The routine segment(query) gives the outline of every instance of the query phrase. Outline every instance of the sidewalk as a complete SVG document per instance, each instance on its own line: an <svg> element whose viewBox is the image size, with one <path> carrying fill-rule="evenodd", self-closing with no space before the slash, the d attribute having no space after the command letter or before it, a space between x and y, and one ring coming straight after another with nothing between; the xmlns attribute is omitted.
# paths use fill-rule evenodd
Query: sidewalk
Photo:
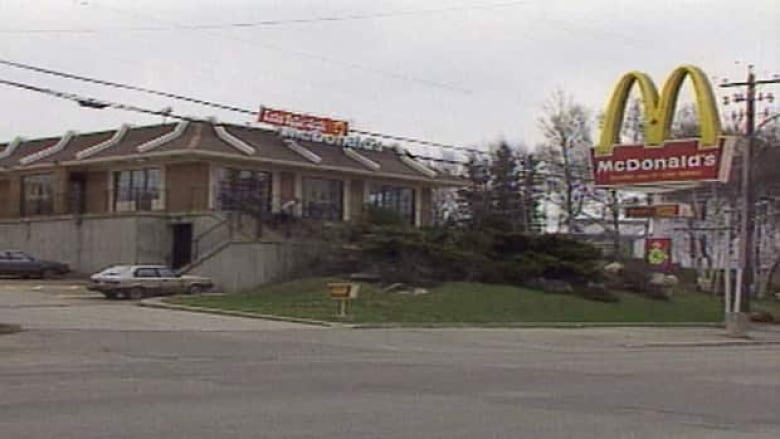
<svg viewBox="0 0 780 439"><path fill-rule="evenodd" d="M701 328L633 328L625 333L620 346L626 347L677 347L681 348L692 347L721 346L737 346L780 345L780 325L752 324L744 337L734 337L729 335L724 327Z"/></svg>

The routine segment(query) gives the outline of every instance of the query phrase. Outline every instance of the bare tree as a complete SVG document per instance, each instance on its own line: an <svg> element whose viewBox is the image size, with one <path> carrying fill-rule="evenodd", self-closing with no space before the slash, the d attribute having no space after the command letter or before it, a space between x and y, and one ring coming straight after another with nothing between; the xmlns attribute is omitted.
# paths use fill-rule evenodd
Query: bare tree
<svg viewBox="0 0 780 439"><path fill-rule="evenodd" d="M567 232L577 232L578 228L575 219L582 214L585 206L586 194L591 188L590 159L592 120L590 113L583 105L574 102L571 96L560 90L556 90L544 107L544 114L539 121L545 140L541 147L540 154L549 175L548 183L551 187L549 201L560 207L559 226L563 226Z"/></svg>

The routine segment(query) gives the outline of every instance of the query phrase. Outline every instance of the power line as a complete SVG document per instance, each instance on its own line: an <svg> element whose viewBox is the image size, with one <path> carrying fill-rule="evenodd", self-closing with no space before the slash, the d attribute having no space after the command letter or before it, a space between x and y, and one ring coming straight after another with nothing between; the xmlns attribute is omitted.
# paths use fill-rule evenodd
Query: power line
<svg viewBox="0 0 780 439"><path fill-rule="evenodd" d="M87 97L82 95L60 91L52 89L14 81L7 80L0 78L0 84L53 96L59 98L73 101L86 108L98 109L111 108L142 113L159 116L170 117L175 119L193 121L198 121L198 119L175 114L171 111L165 110L152 110L140 107Z"/></svg>
<svg viewBox="0 0 780 439"><path fill-rule="evenodd" d="M140 92L149 94L193 103L223 110L253 115L257 115L258 112L237 107L185 96L122 83L115 82L49 69L12 61L0 58L0 64L44 74L106 86Z"/></svg>
<svg viewBox="0 0 780 439"><path fill-rule="evenodd" d="M158 26L151 26L116 28L100 28L96 29L84 28L34 29L0 29L0 33L19 33L23 34L40 33L70 33L133 32L169 31L182 30L212 30L239 29L288 25L367 20L431 14L449 13L473 10L487 10L513 7L532 3L527 0L521 1L467 5L441 8L415 9L394 12L360 13L305 18L278 19L220 24L209 24Z"/></svg>
<svg viewBox="0 0 780 439"><path fill-rule="evenodd" d="M16 68L32 71L39 73L111 87L139 92L148 94L182 101L227 111L257 116L260 111L253 110L173 93L156 90L128 84L99 79L22 63L0 58L0 64ZM470 148L434 142L403 136L399 136L360 130L351 130L356 133L385 139L405 142L477 154L486 154L486 152L475 148Z"/></svg>
<svg viewBox="0 0 780 439"><path fill-rule="evenodd" d="M100 109L110 108L147 114L151 115L169 117L174 119L183 120L194 122L203 121L200 119L176 114L169 110L156 110L99 99L78 94L60 91L49 88L41 87L34 85L0 78L0 84L44 94L55 97L72 101L85 108ZM409 156L415 159L441 163L464 165L468 162L438 158L416 154L408 153ZM544 177L560 177L564 174L558 174L547 171L534 170L529 172L537 176Z"/></svg>
<svg viewBox="0 0 780 439"><path fill-rule="evenodd" d="M264 40L260 41L256 39L244 39L218 32L220 29L210 30L213 35L229 40L235 41L273 51L289 56L308 58L321 62L348 68L353 70L366 72L371 74L418 84L431 88L467 95L473 91L460 87L456 84L447 83L398 72L385 70L354 62L346 61L342 58L334 58L322 55L323 53L282 47L272 44ZM151 20L168 24L182 25L178 22L162 19L152 15L142 14L131 10L101 5L98 7L123 15L129 15L147 21Z"/></svg>
<svg viewBox="0 0 780 439"><path fill-rule="evenodd" d="M77 103L81 106L86 108L99 109L109 108L130 111L182 120L192 121L195 122L203 119L178 115L169 110L156 110L99 99L73 93L65 92L57 90L0 78L0 84L44 94L55 97L72 101ZM426 159L453 163L463 163L452 160L437 159L426 157ZM389 136L395 140L404 140L408 138L396 136ZM435 146L435 142L429 142L413 139L408 139L418 142L424 142ZM360 133L369 133L360 131ZM462 148L460 147L451 147L454 148Z"/></svg>

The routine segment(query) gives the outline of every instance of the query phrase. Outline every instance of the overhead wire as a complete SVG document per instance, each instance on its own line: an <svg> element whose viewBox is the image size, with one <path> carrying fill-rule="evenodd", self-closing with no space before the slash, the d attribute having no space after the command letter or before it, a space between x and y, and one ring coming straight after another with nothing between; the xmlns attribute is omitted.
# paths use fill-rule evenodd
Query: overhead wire
<svg viewBox="0 0 780 439"><path fill-rule="evenodd" d="M194 121L202 121L207 119L201 119L189 116L178 115L169 109L158 110L154 110L138 106L125 104L103 99L99 99L79 94L61 91L50 88L0 78L0 84L29 91L31 91L75 102L81 106L86 108L99 109L109 108L137 112L151 115L167 117L180 120ZM429 157L424 158L444 162L465 164L465 162L443 159L436 159ZM398 140L405 139L394 135L393 139ZM417 157L417 155L409 153L410 156Z"/></svg>
<svg viewBox="0 0 780 439"><path fill-rule="evenodd" d="M48 95L76 102L83 107L97 109L110 108L131 111L153 115L169 117L176 119L194 121L199 120L191 117L177 115L171 111L163 110L152 110L141 107L114 102L85 96L73 93L64 92L52 89L0 78L0 84Z"/></svg>
<svg viewBox="0 0 780 439"><path fill-rule="evenodd" d="M154 110L138 106L125 104L107 100L95 98L75 93L65 92L50 88L0 78L0 84L29 91L31 91L55 97L72 101L84 107L98 109L111 108L121 110L137 112L152 115L193 122L201 122L207 120L189 116L185 116L177 114L169 110ZM468 162L433 157L412 153L408 153L409 156L416 159L434 162L461 165L466 165ZM537 171L533 174L540 176L556 176L560 177L563 174L557 174L546 171Z"/></svg>
<svg viewBox="0 0 780 439"><path fill-rule="evenodd" d="M105 86L139 92L209 107L227 111L256 116L260 115L258 111L187 96L133 85L80 75L0 58L0 65L4 65L43 74ZM475 148L471 148L423 140L410 137L385 134L371 131L352 129L355 133L397 141L405 142L476 154L485 154L488 152Z"/></svg>
<svg viewBox="0 0 780 439"><path fill-rule="evenodd" d="M255 39L246 39L218 32L220 29L210 29L211 35L233 41L258 47L285 55L312 59L325 63L368 73L375 75L413 83L423 86L459 94L469 94L473 92L457 85L429 79L394 71L385 70L336 58L325 56L318 52L311 52L306 50L286 48ZM135 11L101 5L97 7L123 15L129 15L144 20L151 20L168 24L181 25L179 23L147 14L141 14Z"/></svg>
<svg viewBox="0 0 780 439"><path fill-rule="evenodd" d="M66 33L139 32L189 30L209 30L238 29L288 25L321 23L368 20L433 14L449 13L476 10L488 10L513 7L532 3L528 0L515 1L443 7L439 8L415 9L391 12L359 13L303 18L275 19L218 24L179 24L167 26L147 26L119 28L55 28L23 29L0 29L0 33L18 33L22 34L47 33Z"/></svg>

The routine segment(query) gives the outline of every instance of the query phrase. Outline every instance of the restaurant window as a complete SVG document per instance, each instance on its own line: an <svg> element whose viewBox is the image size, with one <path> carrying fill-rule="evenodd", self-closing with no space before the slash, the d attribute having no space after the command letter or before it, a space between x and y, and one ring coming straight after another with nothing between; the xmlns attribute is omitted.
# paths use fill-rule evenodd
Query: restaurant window
<svg viewBox="0 0 780 439"><path fill-rule="evenodd" d="M155 168L140 169L117 171L113 173L113 189L114 211L146 211L162 209L161 184L161 174L159 169Z"/></svg>
<svg viewBox="0 0 780 439"><path fill-rule="evenodd" d="M272 173L263 171L231 168L218 168L217 173L217 201L219 210L233 210L252 211L258 213L266 213L271 211L272 191Z"/></svg>
<svg viewBox="0 0 780 439"><path fill-rule="evenodd" d="M53 178L53 174L38 174L34 175L22 176L22 216L54 214L54 199Z"/></svg>
<svg viewBox="0 0 780 439"><path fill-rule="evenodd" d="M325 220L341 220L343 217L343 183L341 180L317 178L303 178L302 182L303 202L302 217Z"/></svg>
<svg viewBox="0 0 780 439"><path fill-rule="evenodd" d="M415 196L413 188L388 185L371 185L369 192L369 205L397 213L402 220L411 224L415 223Z"/></svg>

